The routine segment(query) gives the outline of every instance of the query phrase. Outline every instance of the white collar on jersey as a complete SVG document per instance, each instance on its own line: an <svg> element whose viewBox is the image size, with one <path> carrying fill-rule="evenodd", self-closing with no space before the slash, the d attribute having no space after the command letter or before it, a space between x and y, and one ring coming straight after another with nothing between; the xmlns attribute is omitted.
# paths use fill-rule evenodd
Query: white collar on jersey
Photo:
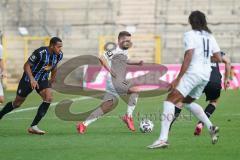
<svg viewBox="0 0 240 160"><path fill-rule="evenodd" d="M203 30L201 31L195 30L191 30L194 32L200 35L204 35L208 36L210 34L208 32Z"/></svg>

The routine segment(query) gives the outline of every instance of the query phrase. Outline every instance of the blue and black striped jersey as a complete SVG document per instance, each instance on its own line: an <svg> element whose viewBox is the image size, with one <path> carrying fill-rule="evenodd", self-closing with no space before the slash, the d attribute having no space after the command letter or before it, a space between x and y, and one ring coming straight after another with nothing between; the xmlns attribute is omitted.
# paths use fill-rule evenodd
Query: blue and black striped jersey
<svg viewBox="0 0 240 160"><path fill-rule="evenodd" d="M37 49L36 49L29 58L27 62L30 64L33 76L34 76L35 80L39 81L46 80L49 78L49 74L57 65L62 59L63 58L63 54L62 52L58 55L54 53L51 54L48 49L48 47L41 47ZM23 77L25 81L29 81L29 78L25 72L23 73Z"/></svg>

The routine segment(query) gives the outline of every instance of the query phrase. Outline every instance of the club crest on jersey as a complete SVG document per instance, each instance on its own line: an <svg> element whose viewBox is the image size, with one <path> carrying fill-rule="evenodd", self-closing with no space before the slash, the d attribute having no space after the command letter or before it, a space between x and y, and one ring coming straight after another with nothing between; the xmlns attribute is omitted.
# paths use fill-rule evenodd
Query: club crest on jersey
<svg viewBox="0 0 240 160"><path fill-rule="evenodd" d="M48 71L52 69L52 65L49 64L43 68L45 69L43 70Z"/></svg>

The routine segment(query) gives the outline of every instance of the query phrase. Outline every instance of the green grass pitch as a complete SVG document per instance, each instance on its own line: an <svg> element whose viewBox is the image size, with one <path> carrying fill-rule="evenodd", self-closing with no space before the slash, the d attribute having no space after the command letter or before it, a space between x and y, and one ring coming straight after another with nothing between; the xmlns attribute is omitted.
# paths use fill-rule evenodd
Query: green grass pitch
<svg viewBox="0 0 240 160"><path fill-rule="evenodd" d="M222 91L222 95L217 109L211 120L220 127L220 137L219 141L216 145L212 145L208 132L204 129L203 134L198 137L192 136L197 119L186 117L181 119L176 122L171 131L169 141L170 145L168 149L162 149L150 150L145 147L150 144L159 136L160 124L158 115L154 122L155 127L152 133L144 134L138 130L133 133L129 131L119 118L126 110L126 105L121 101L116 109L96 122L90 125L85 135L78 135L75 127L77 122L69 122L63 121L57 118L54 112L54 106L50 108L46 116L39 125L40 128L46 130L48 133L42 136L34 135L29 135L26 131L36 113L36 109L14 113L6 116L0 121L0 160L25 160L29 159L40 160L53 160L57 159L61 160L66 159L97 160L101 159L108 160L118 159L131 160L156 160L170 160L174 159L183 160L193 159L216 160L239 159L240 155L240 140L239 136L240 130L240 91ZM162 105L165 95L159 97L147 98L139 100L135 113L139 113L140 116L146 114L159 114L162 110ZM72 112L85 111L98 105L101 102L98 100L87 99L76 102L72 108ZM30 95L20 109L38 106L41 101L38 95L34 93ZM54 93L54 101L57 102L65 98L74 98L78 96L65 95ZM6 102L14 98L16 92L5 92ZM206 103L203 96L198 102L205 107ZM138 120L139 116L135 115L135 125L137 129L139 122ZM187 115L190 113L184 110L183 114Z"/></svg>

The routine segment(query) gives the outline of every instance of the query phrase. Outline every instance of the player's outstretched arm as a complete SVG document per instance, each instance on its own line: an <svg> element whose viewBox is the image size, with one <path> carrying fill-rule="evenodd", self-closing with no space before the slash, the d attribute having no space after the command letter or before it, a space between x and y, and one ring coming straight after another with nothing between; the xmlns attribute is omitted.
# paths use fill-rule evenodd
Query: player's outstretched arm
<svg viewBox="0 0 240 160"><path fill-rule="evenodd" d="M127 63L129 65L143 65L143 61L142 60L138 61L136 61L128 60Z"/></svg>
<svg viewBox="0 0 240 160"><path fill-rule="evenodd" d="M187 70L189 66L192 59L193 51L193 49L190 49L185 52L185 53L183 62L179 73L176 79L172 82L172 86L171 89L177 88L176 87L178 84L180 80Z"/></svg>
<svg viewBox="0 0 240 160"><path fill-rule="evenodd" d="M225 65L225 69L224 80L224 89L226 90L229 86L229 81L231 69L231 62L229 58L230 57L228 57L225 55L222 56L222 61Z"/></svg>
<svg viewBox="0 0 240 160"><path fill-rule="evenodd" d="M220 52L213 53L213 56L211 57L211 61L214 62L218 63L222 62L222 58Z"/></svg>
<svg viewBox="0 0 240 160"><path fill-rule="evenodd" d="M107 71L110 72L111 75L115 78L116 78L116 75L110 67L107 62L107 61L104 56L100 56L99 59L100 62Z"/></svg>
<svg viewBox="0 0 240 160"><path fill-rule="evenodd" d="M51 74L50 83L51 85L56 82L57 69L57 65L55 68L51 70Z"/></svg>

